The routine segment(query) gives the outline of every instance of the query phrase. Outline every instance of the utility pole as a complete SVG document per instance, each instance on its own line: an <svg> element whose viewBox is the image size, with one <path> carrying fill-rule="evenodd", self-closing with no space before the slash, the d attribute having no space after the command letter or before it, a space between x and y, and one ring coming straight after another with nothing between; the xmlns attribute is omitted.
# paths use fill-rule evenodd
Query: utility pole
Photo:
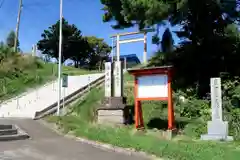
<svg viewBox="0 0 240 160"><path fill-rule="evenodd" d="M19 4L18 13L17 21L16 30L14 44L14 51L17 52L18 39L19 33L20 20L21 16L22 8L23 7L22 0L19 0Z"/></svg>
<svg viewBox="0 0 240 160"><path fill-rule="evenodd" d="M59 84L58 89L58 100L57 113L58 117L60 114L60 110L61 94L61 86L62 88L61 83L61 66L62 62L61 64L62 58L62 26L63 12L62 14L63 10L62 12L63 8L62 10L63 6L63 0L60 0L60 26L59 33L60 31L59 38L59 50L58 65L58 86Z"/></svg>

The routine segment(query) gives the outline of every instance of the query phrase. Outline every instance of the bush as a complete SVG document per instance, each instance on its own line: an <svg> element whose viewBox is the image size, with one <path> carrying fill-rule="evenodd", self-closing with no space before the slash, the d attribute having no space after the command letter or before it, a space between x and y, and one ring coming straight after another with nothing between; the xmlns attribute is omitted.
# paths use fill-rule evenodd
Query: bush
<svg viewBox="0 0 240 160"><path fill-rule="evenodd" d="M209 101L205 100L194 99L190 99L185 102L180 103L178 107L180 108L180 116L186 117L189 118L198 118L203 117L207 120L210 115L211 111L210 108Z"/></svg>
<svg viewBox="0 0 240 160"><path fill-rule="evenodd" d="M238 108L234 109L232 109L231 112L225 112L224 115L224 119L228 121L229 125L229 129L230 135L234 136L235 141L236 140L240 140L240 109Z"/></svg>
<svg viewBox="0 0 240 160"><path fill-rule="evenodd" d="M0 45L0 62L3 62L1 61L5 59L13 56L17 54L13 51L14 50L6 45Z"/></svg>

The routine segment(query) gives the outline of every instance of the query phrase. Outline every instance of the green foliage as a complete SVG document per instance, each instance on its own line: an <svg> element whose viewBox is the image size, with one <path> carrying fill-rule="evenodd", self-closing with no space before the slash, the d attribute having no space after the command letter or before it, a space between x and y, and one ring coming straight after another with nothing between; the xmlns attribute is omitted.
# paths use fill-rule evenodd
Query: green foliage
<svg viewBox="0 0 240 160"><path fill-rule="evenodd" d="M13 97L25 91L30 88L36 87L56 78L57 72L57 65L49 63L45 63L38 58L30 56L27 54L21 54L13 52L13 49L5 45L1 45L0 48L0 101L8 99ZM63 67L63 73L66 73L70 75L78 75L92 73L86 70L77 69L70 67Z"/></svg>
<svg viewBox="0 0 240 160"><path fill-rule="evenodd" d="M13 51L13 49L4 44L3 44L1 45L0 46L0 63L5 59L13 56L17 54Z"/></svg>
<svg viewBox="0 0 240 160"><path fill-rule="evenodd" d="M90 50L88 54L88 58L87 58L89 66L95 69L96 69L97 65L100 71L103 67L103 62L107 60L108 57L111 52L111 48L108 44L104 42L104 39L99 38L92 36L87 36L85 38L90 47Z"/></svg>
<svg viewBox="0 0 240 160"><path fill-rule="evenodd" d="M188 99L187 102L183 102L178 106L176 107L180 107L180 114L182 117L193 118L197 118L205 116L210 116L211 112L210 108L209 101L205 100L193 99Z"/></svg>
<svg viewBox="0 0 240 160"><path fill-rule="evenodd" d="M188 139L181 135L175 138L171 141L161 138L161 132L156 130L152 131L148 130L142 134L134 130L132 126L121 127L115 126L114 127L95 124L92 120L94 119L93 109L99 104L95 103L105 96L102 93L103 90L93 89L90 93L84 100L80 100L73 108L72 112L65 116L60 117L52 116L48 118L49 122L55 123L66 133L72 132L71 133L77 136L100 142L107 143L117 146L127 148L133 148L138 151L148 152L149 154L153 154L161 158L179 160L196 160L214 159L223 160L228 159L235 160L239 159L240 152L236 148L238 144L231 143L209 142L205 142L196 140L201 134L206 133L206 123L201 121L192 119L184 120L177 116L176 118L176 122L181 122L177 124L182 130L182 134L189 136L195 140ZM148 122L154 119L160 123L155 123L155 128L162 127L162 123L166 117L166 113L164 109L165 104L161 102L147 102L143 104L144 120L147 128ZM132 76L126 74L124 94L128 97L128 105L133 105L133 95ZM186 125L182 122L188 123Z"/></svg>
<svg viewBox="0 0 240 160"><path fill-rule="evenodd" d="M63 42L62 47L63 45L62 54L62 63L66 61L68 59L70 59L74 61L74 65L77 69L78 68L87 64L90 69L96 69L96 66L99 66L99 69L102 68L103 62L109 54L111 50L111 48L105 43L103 39L92 36L90 37L83 37L80 30L73 24L69 24L64 18L63 20L63 32L62 34L63 38ZM38 49L42 51L43 54L48 56L49 59L49 57L53 58L58 59L59 45L59 26L60 22L58 20L55 24L48 28L48 30L44 30L44 33L42 34L42 38L38 43Z"/></svg>
<svg viewBox="0 0 240 160"><path fill-rule="evenodd" d="M79 48L81 48L84 44L82 38L81 31L74 25L69 24L64 18L63 21L63 27L62 36L63 42L62 62L63 62L72 56L76 52L75 54L80 54L79 52ZM42 41L41 39L38 43L38 49L42 51L43 55L44 54L50 55L53 59L54 58L58 59L59 43L59 26L60 22L58 20L57 23L51 26L48 30L44 30L44 32L42 35ZM83 56L85 55L80 55Z"/></svg>
<svg viewBox="0 0 240 160"><path fill-rule="evenodd" d="M142 29L148 26L156 24L162 21L163 20L167 19L171 9L171 5L166 3L170 1L155 0L134 0L136 1L128 0L101 0L101 2L104 6L103 11L104 9L105 13L103 17L103 21L108 22L114 20L116 21L116 24L112 27L118 29L120 28L131 27L136 24Z"/></svg>
<svg viewBox="0 0 240 160"><path fill-rule="evenodd" d="M89 122L93 122L91 121L95 120L95 114L96 108L98 105L96 104L100 103L100 100L102 100L104 93L103 89L99 88L101 89L94 88L84 100L80 101L74 106L73 107L71 111L80 116L82 120Z"/></svg>
<svg viewBox="0 0 240 160"><path fill-rule="evenodd" d="M143 28L151 26L163 24L165 20L169 20L172 25L180 25L181 29L180 31L175 32L179 38L184 38L180 46L172 53L167 53L157 54L150 65L158 66L163 65L173 65L175 69L174 80L174 84L175 88L186 90L188 88L194 88L199 97L204 97L209 91L209 78L215 76L219 76L221 72L227 72L234 76L239 75L239 68L236 67L239 60L239 39L229 36L239 31L235 29L233 33L226 29L228 26L234 24L235 20L239 20L239 12L235 9L237 5L235 1L228 2L230 1L204 0L200 1L190 0L183 0L177 1L169 0L165 1L159 0L153 0L149 1L143 0L138 0L134 1L128 0L100 0L104 6L105 16L105 21L116 21L117 23L115 27L119 28L124 27L128 27L134 25L138 25L139 28ZM159 44L159 38L154 37L154 43ZM164 35L161 40L164 41Z"/></svg>
<svg viewBox="0 0 240 160"><path fill-rule="evenodd" d="M7 58L3 60L0 64L0 81L1 85L0 90L0 100L5 100L25 91L29 88L42 84L51 79L52 79L52 73L48 65L43 66L42 62L30 56L24 56L17 54L15 55Z"/></svg>
<svg viewBox="0 0 240 160"><path fill-rule="evenodd" d="M15 47L14 46L15 40L16 35L14 31L11 31L8 35L7 39L6 40L6 45L11 48ZM17 40L17 46L18 50L20 50L19 47L19 43L20 45L19 40Z"/></svg>

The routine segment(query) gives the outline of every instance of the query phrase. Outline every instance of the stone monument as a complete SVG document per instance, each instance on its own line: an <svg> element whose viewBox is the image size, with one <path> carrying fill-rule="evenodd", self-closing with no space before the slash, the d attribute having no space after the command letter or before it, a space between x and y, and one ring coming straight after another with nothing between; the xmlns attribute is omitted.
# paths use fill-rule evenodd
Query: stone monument
<svg viewBox="0 0 240 160"><path fill-rule="evenodd" d="M228 136L228 123L227 121L223 121L222 108L222 102L221 83L221 79L219 78L211 78L211 105L212 117L212 121L209 121L207 125L208 129L208 133L204 135L201 135L201 139L204 140L217 140L232 141L234 137Z"/></svg>
<svg viewBox="0 0 240 160"><path fill-rule="evenodd" d="M113 40L112 53L112 62L106 62L105 65L105 100L97 110L97 114L98 120L99 123L103 123L107 122L114 123L127 123L128 117L128 111L129 111L126 106L126 99L123 95L123 64L120 59L120 44L144 41L144 53L143 51L144 63L148 62L147 61L146 57L147 51L147 35L146 37L147 32L151 32L155 30L153 29L145 29L147 30L142 30L137 32L133 32L121 33L110 36ZM137 34L144 34L144 38L133 38L122 40L120 40L120 36L121 37L132 35L136 35ZM113 57L116 53L116 60L115 62ZM124 68L126 69L126 58ZM115 40L116 37L116 42Z"/></svg>
<svg viewBox="0 0 240 160"><path fill-rule="evenodd" d="M98 123L105 123L122 124L126 123L127 117L126 103L126 99L123 95L123 79L122 62L120 61L113 62L115 63L107 62L105 64L105 98L101 105L97 110L97 119Z"/></svg>

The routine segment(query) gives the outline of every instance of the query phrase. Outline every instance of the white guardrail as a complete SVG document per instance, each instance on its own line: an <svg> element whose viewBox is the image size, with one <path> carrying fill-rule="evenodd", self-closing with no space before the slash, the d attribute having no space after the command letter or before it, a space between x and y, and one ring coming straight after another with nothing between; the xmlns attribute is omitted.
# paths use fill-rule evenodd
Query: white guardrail
<svg viewBox="0 0 240 160"><path fill-rule="evenodd" d="M35 119L43 116L49 114L54 113L57 106L58 92L57 88L58 86L57 80L52 82L48 83L43 86L25 93L21 94L21 96L18 96L2 103L0 107L0 116L2 117L31 118ZM73 101L74 101L74 97L78 98L85 94L84 93L90 89L103 83L105 75L103 72L99 74L93 74L77 76L69 76L69 85L67 89L62 88L62 92L64 89L65 95L65 105ZM63 91L62 94L63 96Z"/></svg>
<svg viewBox="0 0 240 160"><path fill-rule="evenodd" d="M60 107L61 109L65 106L84 96L90 92L91 88L96 88L104 84L105 79L105 75L104 75L99 78L91 82L85 86L76 91L70 95L66 96L63 102L63 98L60 102L61 102ZM57 102L55 103L41 111L36 112L34 119L36 119L34 120L40 119L48 115L49 115L53 114L57 112Z"/></svg>

